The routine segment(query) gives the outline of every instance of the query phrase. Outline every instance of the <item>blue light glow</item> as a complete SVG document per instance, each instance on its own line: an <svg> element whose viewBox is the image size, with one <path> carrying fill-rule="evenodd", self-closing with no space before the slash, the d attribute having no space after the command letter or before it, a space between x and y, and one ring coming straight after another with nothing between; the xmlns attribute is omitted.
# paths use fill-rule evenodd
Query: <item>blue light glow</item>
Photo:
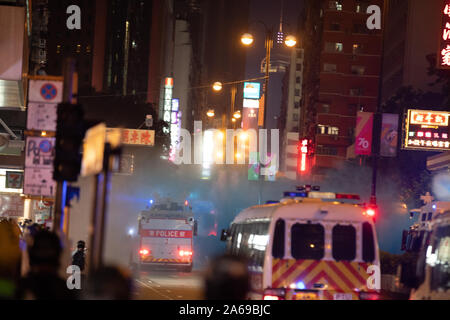
<svg viewBox="0 0 450 320"><path fill-rule="evenodd" d="M306 288L304 283L302 281L298 281L296 285L297 289L304 290Z"/></svg>
<svg viewBox="0 0 450 320"><path fill-rule="evenodd" d="M436 209L436 205L434 205L431 207L435 210Z"/></svg>

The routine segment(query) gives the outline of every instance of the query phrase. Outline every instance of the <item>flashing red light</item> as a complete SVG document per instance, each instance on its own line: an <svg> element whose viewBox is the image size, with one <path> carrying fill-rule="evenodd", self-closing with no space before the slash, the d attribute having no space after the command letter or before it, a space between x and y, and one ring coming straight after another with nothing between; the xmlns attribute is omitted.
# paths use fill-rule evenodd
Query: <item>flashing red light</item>
<svg viewBox="0 0 450 320"><path fill-rule="evenodd" d="M281 300L280 297L273 295L264 295L263 300L270 300L274 301L277 300Z"/></svg>
<svg viewBox="0 0 450 320"><path fill-rule="evenodd" d="M187 200L185 200L184 205L187 206L189 205L189 201Z"/></svg>
<svg viewBox="0 0 450 320"><path fill-rule="evenodd" d="M367 208L366 213L369 217L374 217L376 213L374 209L368 209Z"/></svg>
<svg viewBox="0 0 450 320"><path fill-rule="evenodd" d="M360 196L356 194L336 194L336 199L343 199L356 200L360 200Z"/></svg>
<svg viewBox="0 0 450 320"><path fill-rule="evenodd" d="M359 297L362 300L378 300L380 299L380 295L378 293L372 292L360 292Z"/></svg>
<svg viewBox="0 0 450 320"><path fill-rule="evenodd" d="M141 256L146 256L150 254L150 251L146 249L141 249L139 252Z"/></svg>
<svg viewBox="0 0 450 320"><path fill-rule="evenodd" d="M193 252L189 250L179 250L179 253L180 257L191 257L193 254Z"/></svg>

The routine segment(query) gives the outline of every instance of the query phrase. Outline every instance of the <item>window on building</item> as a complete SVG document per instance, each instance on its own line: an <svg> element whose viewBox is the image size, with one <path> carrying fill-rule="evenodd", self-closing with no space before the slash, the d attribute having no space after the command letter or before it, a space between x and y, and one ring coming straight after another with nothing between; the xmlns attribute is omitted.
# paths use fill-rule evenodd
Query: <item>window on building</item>
<svg viewBox="0 0 450 320"><path fill-rule="evenodd" d="M299 63L297 63L296 66L296 71L302 71L302 65Z"/></svg>
<svg viewBox="0 0 450 320"><path fill-rule="evenodd" d="M362 88L352 88L354 89L350 89L350 95L353 96L362 96L364 93L364 89Z"/></svg>
<svg viewBox="0 0 450 320"><path fill-rule="evenodd" d="M294 105L294 109L299 109L300 107L300 103L299 102L295 102Z"/></svg>
<svg viewBox="0 0 450 320"><path fill-rule="evenodd" d="M295 94L294 92L295 96L300 96L300 89L295 89Z"/></svg>
<svg viewBox="0 0 450 320"><path fill-rule="evenodd" d="M338 154L338 149L335 147L328 146L318 145L316 149L316 153L319 155L333 156L337 156Z"/></svg>
<svg viewBox="0 0 450 320"><path fill-rule="evenodd" d="M89 45L86 46L86 51L87 53L91 53L91 46Z"/></svg>
<svg viewBox="0 0 450 320"><path fill-rule="evenodd" d="M293 121L298 121L299 119L299 114L298 113L294 113L293 116Z"/></svg>
<svg viewBox="0 0 450 320"><path fill-rule="evenodd" d="M339 135L339 128L337 127L328 127L328 134L331 135L337 135L335 136Z"/></svg>
<svg viewBox="0 0 450 320"><path fill-rule="evenodd" d="M353 33L360 34L368 34L369 32L369 31L366 25L362 24L354 24L353 27Z"/></svg>
<svg viewBox="0 0 450 320"><path fill-rule="evenodd" d="M301 83L301 77L296 77L296 83L299 84Z"/></svg>
<svg viewBox="0 0 450 320"><path fill-rule="evenodd" d="M337 70L337 65L335 64L331 64L325 63L324 66L324 72L328 72L335 73Z"/></svg>
<svg viewBox="0 0 450 320"><path fill-rule="evenodd" d="M317 133L320 134L326 134L326 126L322 125L318 125L317 128Z"/></svg>
<svg viewBox="0 0 450 320"><path fill-rule="evenodd" d="M355 259L356 255L356 232L355 228L351 225L347 226L339 225L335 225L332 230L332 253L333 257L336 261L340 261L344 260L347 261L351 261Z"/></svg>
<svg viewBox="0 0 450 320"><path fill-rule="evenodd" d="M353 54L362 54L363 52L363 46L360 44L353 44L352 50Z"/></svg>
<svg viewBox="0 0 450 320"><path fill-rule="evenodd" d="M333 31L340 31L340 24L338 23L331 23L330 26L330 30Z"/></svg>
<svg viewBox="0 0 450 320"><path fill-rule="evenodd" d="M57 45L56 52L58 54L62 53L61 52L61 45Z"/></svg>
<svg viewBox="0 0 450 320"><path fill-rule="evenodd" d="M358 66L354 65L352 66L351 67L351 73L355 75L364 75L365 73L365 67L363 66Z"/></svg>
<svg viewBox="0 0 450 320"><path fill-rule="evenodd" d="M79 43L76 47L76 52L79 53L81 52L81 46Z"/></svg>
<svg viewBox="0 0 450 320"><path fill-rule="evenodd" d="M329 113L330 111L330 105L328 104L323 104L322 107L322 112L325 113Z"/></svg>
<svg viewBox="0 0 450 320"><path fill-rule="evenodd" d="M342 11L343 7L341 1L329 1L329 9L333 10Z"/></svg>
<svg viewBox="0 0 450 320"><path fill-rule="evenodd" d="M297 260L309 259L314 260L319 260L323 258L324 254L324 238L325 234L323 225L317 224L303 224L297 223L292 226L291 231L291 256Z"/></svg>
<svg viewBox="0 0 450 320"><path fill-rule="evenodd" d="M369 3L366 1L357 1L356 8L356 12L359 13L366 13L367 11L367 7L368 9Z"/></svg>
<svg viewBox="0 0 450 320"><path fill-rule="evenodd" d="M325 45L325 51L328 52L342 52L343 50L343 45L342 43L330 42L326 42Z"/></svg>

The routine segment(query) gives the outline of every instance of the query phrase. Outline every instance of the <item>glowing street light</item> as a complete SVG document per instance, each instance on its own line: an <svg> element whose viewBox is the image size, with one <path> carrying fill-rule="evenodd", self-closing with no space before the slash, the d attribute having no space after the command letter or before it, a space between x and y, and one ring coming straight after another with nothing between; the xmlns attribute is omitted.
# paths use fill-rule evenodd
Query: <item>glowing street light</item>
<svg viewBox="0 0 450 320"><path fill-rule="evenodd" d="M241 38L241 42L245 45L248 46L252 44L254 40L252 35L248 33L244 33L246 34L243 34Z"/></svg>
<svg viewBox="0 0 450 320"><path fill-rule="evenodd" d="M219 92L217 91L221 91L223 86L221 82L215 82L213 85L213 90Z"/></svg>
<svg viewBox="0 0 450 320"><path fill-rule="evenodd" d="M297 41L295 37L291 35L288 35L285 40L285 45L289 47L294 47L297 43Z"/></svg>
<svg viewBox="0 0 450 320"><path fill-rule="evenodd" d="M207 115L209 118L213 118L215 115L215 111L213 109L209 109L211 110L208 110Z"/></svg>
<svg viewBox="0 0 450 320"><path fill-rule="evenodd" d="M241 117L241 112L240 111L236 111L233 116L235 119L240 119Z"/></svg>

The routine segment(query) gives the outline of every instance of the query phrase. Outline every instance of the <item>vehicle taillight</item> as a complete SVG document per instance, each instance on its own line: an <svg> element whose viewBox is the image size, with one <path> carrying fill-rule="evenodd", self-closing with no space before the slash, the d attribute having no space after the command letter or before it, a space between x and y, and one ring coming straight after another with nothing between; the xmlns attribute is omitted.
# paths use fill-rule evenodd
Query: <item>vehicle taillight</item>
<svg viewBox="0 0 450 320"><path fill-rule="evenodd" d="M179 250L179 253L180 257L189 257L193 255L193 252L189 250Z"/></svg>
<svg viewBox="0 0 450 320"><path fill-rule="evenodd" d="M146 256L150 254L152 252L147 249L141 249L139 252L140 255L142 256Z"/></svg>
<svg viewBox="0 0 450 320"><path fill-rule="evenodd" d="M267 289L264 291L263 300L284 300L285 298L286 293L284 289Z"/></svg>
<svg viewBox="0 0 450 320"><path fill-rule="evenodd" d="M360 292L359 295L360 300L378 300L380 299L380 295L378 293L374 292Z"/></svg>

